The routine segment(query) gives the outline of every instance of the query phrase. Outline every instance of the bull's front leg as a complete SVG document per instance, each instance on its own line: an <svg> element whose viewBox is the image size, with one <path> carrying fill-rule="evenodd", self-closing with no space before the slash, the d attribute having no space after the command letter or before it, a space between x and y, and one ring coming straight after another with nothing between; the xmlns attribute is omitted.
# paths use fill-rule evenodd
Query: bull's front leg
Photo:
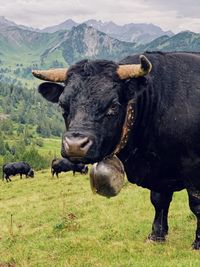
<svg viewBox="0 0 200 267"><path fill-rule="evenodd" d="M152 227L152 231L150 235L148 237L149 240L161 242L165 241L165 237L168 233L168 212L171 200L172 200L173 192L159 193L152 191L151 192L150 196L151 202L155 209L155 215Z"/></svg>
<svg viewBox="0 0 200 267"><path fill-rule="evenodd" d="M7 183L8 182L10 181L11 182L12 181L8 175L7 174L5 178Z"/></svg>
<svg viewBox="0 0 200 267"><path fill-rule="evenodd" d="M188 190L189 201L189 205L191 210L195 215L197 219L197 226L195 239L192 245L192 248L196 250L200 250L200 190L195 190L194 188L192 189L188 189L187 192Z"/></svg>

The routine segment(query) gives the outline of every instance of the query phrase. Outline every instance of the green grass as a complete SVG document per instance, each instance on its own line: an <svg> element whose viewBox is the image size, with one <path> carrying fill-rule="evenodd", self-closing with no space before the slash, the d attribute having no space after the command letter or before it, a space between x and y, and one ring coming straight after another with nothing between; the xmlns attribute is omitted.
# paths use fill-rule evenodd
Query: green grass
<svg viewBox="0 0 200 267"><path fill-rule="evenodd" d="M62 157L60 156L61 146L61 138L42 138L43 144L43 146L38 148L38 151L42 153L40 154L45 154L50 153L57 157Z"/></svg>
<svg viewBox="0 0 200 267"><path fill-rule="evenodd" d="M61 138L42 138L43 146L41 147L37 146L37 151L38 149L39 154L50 159L50 163L54 158L62 158L61 155Z"/></svg>
<svg viewBox="0 0 200 267"><path fill-rule="evenodd" d="M59 179L51 179L50 170L45 170L37 173L35 179L21 179L13 176L12 183L0 182L0 263L12 263L18 266L65 267L123 267L142 266L146 267L157 266L199 266L199 252L191 250L191 244L193 240L196 222L188 207L186 191L175 193L169 215L170 232L166 244L156 244L146 242L146 238L150 231L154 212L149 200L149 191L127 183L117 197L109 199L92 194L87 176L77 175L73 178L72 173L61 174ZM11 228L11 213L14 222Z"/></svg>

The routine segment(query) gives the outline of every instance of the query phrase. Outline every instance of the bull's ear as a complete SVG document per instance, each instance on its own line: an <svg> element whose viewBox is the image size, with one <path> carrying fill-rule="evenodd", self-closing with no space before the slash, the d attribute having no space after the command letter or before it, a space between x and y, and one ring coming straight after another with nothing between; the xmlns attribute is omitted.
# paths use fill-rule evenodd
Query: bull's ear
<svg viewBox="0 0 200 267"><path fill-rule="evenodd" d="M40 84L38 88L39 93L46 99L51 102L56 103L58 102L59 98L62 93L64 89L64 86L60 85L60 84L48 82L43 82L45 83Z"/></svg>

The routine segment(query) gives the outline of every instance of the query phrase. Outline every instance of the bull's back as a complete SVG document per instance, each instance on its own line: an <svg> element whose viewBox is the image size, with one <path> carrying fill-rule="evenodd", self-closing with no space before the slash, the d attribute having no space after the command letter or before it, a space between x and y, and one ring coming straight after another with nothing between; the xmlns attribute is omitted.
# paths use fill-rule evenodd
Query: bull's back
<svg viewBox="0 0 200 267"><path fill-rule="evenodd" d="M165 63L164 61L162 66L160 66L160 78L155 74L156 69L153 74L154 76L153 80L155 89L159 92L160 98L160 102L158 105L157 123L159 131L163 134L174 140L177 144L181 143L193 150L200 152L200 145L198 141L200 130L200 53L175 53L169 54L166 55Z"/></svg>
<svg viewBox="0 0 200 267"><path fill-rule="evenodd" d="M65 172L73 170L73 164L66 159L62 158L64 159L57 159L52 161L52 168L55 172L59 173L60 172Z"/></svg>
<svg viewBox="0 0 200 267"><path fill-rule="evenodd" d="M170 150L170 140L171 142L171 149L176 148L177 143L200 153L200 144L198 140L200 132L200 53L171 52L167 53L159 53L153 52L145 54L152 64L152 70L149 76L150 80L153 86L154 93L157 98L156 109L155 107L154 125L157 141L160 143L164 142L168 139L168 146Z"/></svg>
<svg viewBox="0 0 200 267"><path fill-rule="evenodd" d="M10 175L14 175L20 173L24 174L28 173L30 169L30 165L28 163L24 162L12 162L14 163L9 163L4 165L3 168L3 172L6 174Z"/></svg>

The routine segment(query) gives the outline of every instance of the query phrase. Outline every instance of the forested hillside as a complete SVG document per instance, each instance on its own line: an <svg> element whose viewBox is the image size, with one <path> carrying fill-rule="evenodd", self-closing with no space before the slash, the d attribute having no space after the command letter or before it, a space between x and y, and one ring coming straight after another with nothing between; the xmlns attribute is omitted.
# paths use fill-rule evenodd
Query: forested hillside
<svg viewBox="0 0 200 267"><path fill-rule="evenodd" d="M13 85L6 84L4 83L0 83L0 105L1 113L6 114L6 118L2 117L2 120L11 125L10 130L11 134L14 129L12 126L15 122L17 125L16 131L19 132L27 125L31 126L36 128L36 132L43 137L50 137L51 135L56 136L60 136L63 129L62 125L63 123L61 114L59 113L56 105L53 106L46 101L44 101L37 91L36 88L28 89L24 87L20 83Z"/></svg>
<svg viewBox="0 0 200 267"><path fill-rule="evenodd" d="M61 114L58 110L57 105L53 105L43 100L41 96L37 92L36 88L28 89L18 82L19 83L7 84L0 81L0 159L1 163L10 161L25 160L32 161L32 165L38 168L48 167L53 155L50 156L50 158L39 155L37 150L43 147L45 138L60 138L64 130L64 123ZM60 150L60 143L56 150Z"/></svg>

